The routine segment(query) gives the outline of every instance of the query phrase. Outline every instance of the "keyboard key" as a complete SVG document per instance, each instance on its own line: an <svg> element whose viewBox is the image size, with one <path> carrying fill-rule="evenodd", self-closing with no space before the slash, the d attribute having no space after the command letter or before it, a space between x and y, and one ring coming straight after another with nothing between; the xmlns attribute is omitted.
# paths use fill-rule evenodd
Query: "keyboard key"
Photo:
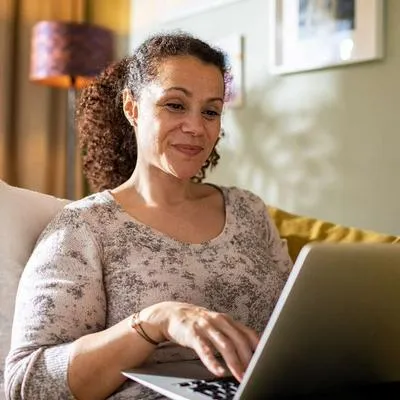
<svg viewBox="0 0 400 400"><path fill-rule="evenodd" d="M220 378L209 380L197 380L188 382L184 382L178 385L192 391L203 394L213 399L220 400L228 400L233 398L237 390L239 384L232 376L227 378Z"/></svg>

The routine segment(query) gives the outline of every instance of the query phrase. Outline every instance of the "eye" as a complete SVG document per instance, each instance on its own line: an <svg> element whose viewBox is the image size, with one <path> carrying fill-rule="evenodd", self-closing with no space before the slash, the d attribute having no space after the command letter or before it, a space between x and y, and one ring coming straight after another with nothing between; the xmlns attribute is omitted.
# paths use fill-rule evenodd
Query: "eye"
<svg viewBox="0 0 400 400"><path fill-rule="evenodd" d="M165 106L169 109L173 111L183 111L184 109L183 105L179 103L167 103Z"/></svg>
<svg viewBox="0 0 400 400"><path fill-rule="evenodd" d="M203 113L207 118L212 119L219 117L221 114L218 112L214 110L205 110Z"/></svg>

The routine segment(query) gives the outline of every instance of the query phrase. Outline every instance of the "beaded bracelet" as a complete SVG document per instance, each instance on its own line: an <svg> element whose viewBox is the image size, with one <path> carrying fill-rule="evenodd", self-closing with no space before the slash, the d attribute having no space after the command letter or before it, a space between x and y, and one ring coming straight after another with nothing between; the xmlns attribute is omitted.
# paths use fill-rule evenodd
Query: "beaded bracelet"
<svg viewBox="0 0 400 400"><path fill-rule="evenodd" d="M142 322L139 317L139 312L135 312L132 316L130 320L130 326L144 339L148 342L155 346L159 346L160 342L157 342L148 336L141 325Z"/></svg>

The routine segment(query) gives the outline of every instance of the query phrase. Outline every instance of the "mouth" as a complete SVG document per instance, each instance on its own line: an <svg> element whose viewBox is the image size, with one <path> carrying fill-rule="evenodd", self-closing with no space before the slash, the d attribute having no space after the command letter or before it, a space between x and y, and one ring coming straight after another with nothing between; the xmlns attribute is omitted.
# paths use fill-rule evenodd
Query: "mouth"
<svg viewBox="0 0 400 400"><path fill-rule="evenodd" d="M195 156L197 155L203 151L203 147L194 145L178 144L174 144L176 145L172 145L172 147L181 153L182 153L189 156Z"/></svg>

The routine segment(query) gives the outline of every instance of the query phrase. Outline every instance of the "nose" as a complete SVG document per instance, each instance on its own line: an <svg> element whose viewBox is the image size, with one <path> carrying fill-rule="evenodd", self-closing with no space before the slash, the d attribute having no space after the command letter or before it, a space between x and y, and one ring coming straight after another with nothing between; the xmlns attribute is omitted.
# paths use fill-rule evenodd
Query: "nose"
<svg viewBox="0 0 400 400"><path fill-rule="evenodd" d="M191 135L195 136L203 134L205 129L204 123L204 119L201 113L202 112L196 112L192 111L192 112L186 114L182 123L182 131L185 133L191 134Z"/></svg>

